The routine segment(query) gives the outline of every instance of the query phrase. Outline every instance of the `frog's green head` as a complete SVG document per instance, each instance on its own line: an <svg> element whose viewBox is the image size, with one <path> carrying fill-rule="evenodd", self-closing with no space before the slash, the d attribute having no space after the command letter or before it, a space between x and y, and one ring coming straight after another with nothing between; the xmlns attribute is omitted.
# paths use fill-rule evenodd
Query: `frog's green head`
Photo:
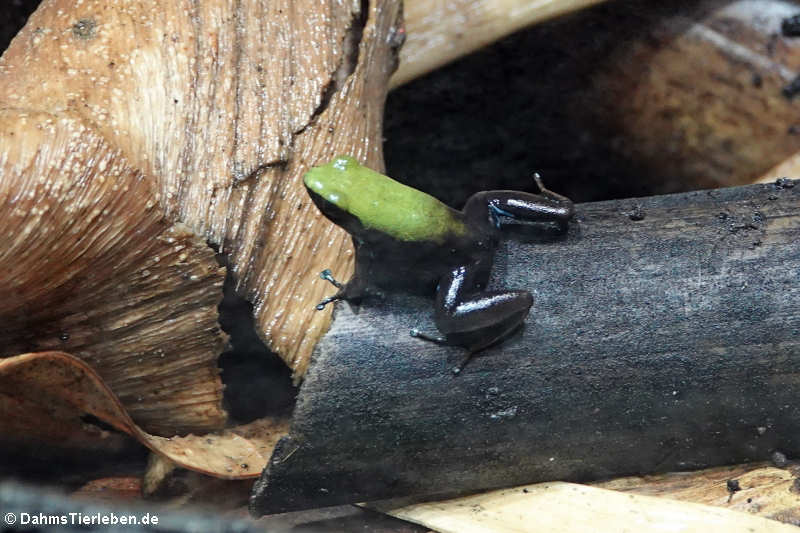
<svg viewBox="0 0 800 533"><path fill-rule="evenodd" d="M313 168L304 175L304 183L315 203L325 216L352 234L367 230L375 231L401 241L441 241L449 234L465 232L463 224L451 209L429 195L400 183L367 167L361 165L351 156L337 156L328 164Z"/></svg>
<svg viewBox="0 0 800 533"><path fill-rule="evenodd" d="M336 156L331 162L325 165L312 168L304 175L304 183L314 199L315 195L335 207L350 214L351 195L358 194L359 187L354 182L354 176L362 170L369 170L361 166L352 156Z"/></svg>

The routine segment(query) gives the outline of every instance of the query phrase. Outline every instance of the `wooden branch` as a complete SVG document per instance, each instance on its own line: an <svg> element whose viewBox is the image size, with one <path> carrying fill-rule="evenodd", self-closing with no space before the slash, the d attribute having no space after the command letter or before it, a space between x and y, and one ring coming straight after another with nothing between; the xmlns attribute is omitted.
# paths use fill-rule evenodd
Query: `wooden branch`
<svg viewBox="0 0 800 533"><path fill-rule="evenodd" d="M599 3L606 0L547 0L543 1L521 0L411 0L404 3L407 40L400 53L401 64L390 80L393 87L399 86L527 26Z"/></svg>
<svg viewBox="0 0 800 533"><path fill-rule="evenodd" d="M357 313L345 304L337 307L332 328L317 345L314 363L300 392L289 437L281 440L254 491L250 509L256 514L407 495L463 492L547 480L588 480L633 473L679 470L766 458L776 447L790 455L800 453L800 408L795 401L800 390L795 371L800 363L800 295L797 274L800 263L800 187L793 182L581 205L568 235L559 237L524 227L498 251L494 273L497 286L530 289L536 302L522 332L476 357L457 378L450 372L463 350L427 344L407 335L412 326L432 329L430 300L401 295L368 302Z"/></svg>

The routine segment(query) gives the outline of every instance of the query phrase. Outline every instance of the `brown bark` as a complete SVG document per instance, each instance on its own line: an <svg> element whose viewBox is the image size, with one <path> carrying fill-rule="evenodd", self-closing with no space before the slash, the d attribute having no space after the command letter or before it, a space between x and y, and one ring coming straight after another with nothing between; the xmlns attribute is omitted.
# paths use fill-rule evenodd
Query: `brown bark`
<svg viewBox="0 0 800 533"><path fill-rule="evenodd" d="M738 185L752 182L800 148L800 137L796 133L800 100L783 92L800 72L800 39L781 35L781 21L799 12L795 4L779 0L735 1L706 0L699 2L662 3L632 2L615 3L588 14L585 23L592 24L593 38L604 44L590 40L577 55L593 62L588 70L586 87L563 104L595 140L606 145L609 152L639 164L642 179L656 192L692 188Z"/></svg>
<svg viewBox="0 0 800 533"><path fill-rule="evenodd" d="M316 312L313 305L327 287L315 274L328 266L344 272L353 267L349 238L332 224L317 225L320 215L308 200L300 179L306 169L339 153L350 153L376 169L382 168L381 115L388 79L396 62L388 34L401 25L398 0L325 4L310 0L276 2L219 0L200 2L147 2L91 0L78 5L66 0L45 1L0 60L0 94L4 106L78 117L124 155L131 166L154 179L163 213L224 248L240 292L254 303L258 328L270 346L301 376L314 343L327 326L330 314Z"/></svg>

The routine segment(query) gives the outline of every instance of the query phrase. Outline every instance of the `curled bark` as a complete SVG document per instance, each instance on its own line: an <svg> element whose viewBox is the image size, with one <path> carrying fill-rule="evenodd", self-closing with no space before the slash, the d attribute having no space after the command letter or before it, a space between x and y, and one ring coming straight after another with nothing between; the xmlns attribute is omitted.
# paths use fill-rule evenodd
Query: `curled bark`
<svg viewBox="0 0 800 533"><path fill-rule="evenodd" d="M162 435L217 429L223 425L222 390L216 359L225 344L216 315L224 276L210 248L185 226L168 222L159 207L154 181L130 164L123 154L76 117L4 108L0 112L0 204L5 244L0 253L4 274L0 279L0 356L47 350L71 351L96 370L126 406L132 417L147 430Z"/></svg>

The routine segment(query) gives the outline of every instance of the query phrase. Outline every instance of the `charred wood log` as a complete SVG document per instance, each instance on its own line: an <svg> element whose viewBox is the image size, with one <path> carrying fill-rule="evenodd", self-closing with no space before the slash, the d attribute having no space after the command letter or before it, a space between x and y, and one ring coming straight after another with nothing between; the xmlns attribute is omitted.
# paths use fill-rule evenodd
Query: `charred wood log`
<svg viewBox="0 0 800 533"><path fill-rule="evenodd" d="M662 472L765 459L777 448L790 455L800 453L800 384L796 376L800 358L800 247L800 183L787 180L774 183L640 199L580 205L568 234L558 236L538 228L521 227L498 250L493 276L496 286L530 289L536 301L523 331L479 355L455 378L451 370L463 353L462 349L428 344L407 335L411 327L430 327L431 301L401 294L366 302L358 309L339 304L330 330L316 347L314 360L300 393L289 436L280 441L251 498L251 512L259 514L408 495L451 494L546 480L588 480L635 473Z"/></svg>

